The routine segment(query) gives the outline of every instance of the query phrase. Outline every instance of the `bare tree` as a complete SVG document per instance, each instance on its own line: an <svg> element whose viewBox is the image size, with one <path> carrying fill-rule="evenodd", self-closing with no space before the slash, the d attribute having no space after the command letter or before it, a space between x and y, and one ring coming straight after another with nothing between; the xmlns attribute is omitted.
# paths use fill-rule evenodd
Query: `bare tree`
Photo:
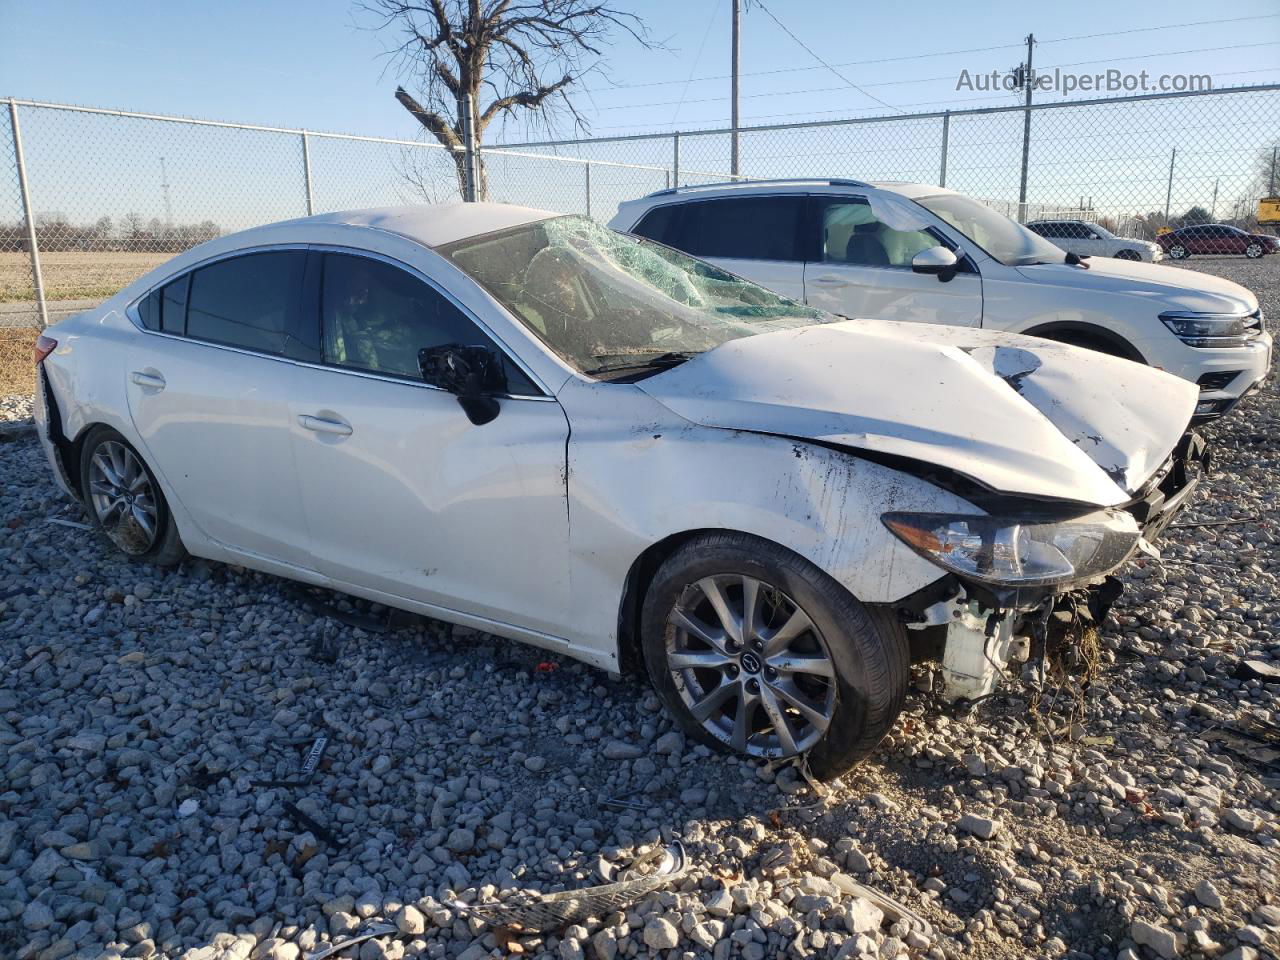
<svg viewBox="0 0 1280 960"><path fill-rule="evenodd" d="M656 47L639 17L595 0L362 0L360 7L380 17L375 29L393 30L400 41L392 52L396 68L418 91L416 96L398 85L394 96L440 144L451 149L460 186L465 186L464 130L465 96L470 95L473 106L472 124L477 143L495 117L521 115L550 127L555 111L568 112L578 129L587 126L570 97L573 86L587 74L601 69L601 53L614 33L624 34L647 48ZM483 199L488 189L482 165L476 193Z"/></svg>

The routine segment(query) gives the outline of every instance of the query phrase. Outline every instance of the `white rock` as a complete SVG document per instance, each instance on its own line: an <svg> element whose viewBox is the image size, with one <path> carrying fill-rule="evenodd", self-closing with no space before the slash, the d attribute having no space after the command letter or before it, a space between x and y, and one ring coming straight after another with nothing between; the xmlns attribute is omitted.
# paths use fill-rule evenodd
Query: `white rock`
<svg viewBox="0 0 1280 960"><path fill-rule="evenodd" d="M1131 923L1130 936L1137 944L1149 947L1165 960L1170 960L1181 955L1183 943L1182 935L1166 928L1155 925L1143 920L1136 919Z"/></svg>

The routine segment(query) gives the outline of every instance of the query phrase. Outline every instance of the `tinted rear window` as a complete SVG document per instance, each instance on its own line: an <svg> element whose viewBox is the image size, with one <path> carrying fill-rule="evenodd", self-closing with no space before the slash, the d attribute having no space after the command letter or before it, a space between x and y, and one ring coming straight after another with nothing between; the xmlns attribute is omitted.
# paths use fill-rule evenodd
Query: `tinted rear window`
<svg viewBox="0 0 1280 960"><path fill-rule="evenodd" d="M798 195L782 197L748 197L708 200L683 204L679 221L665 242L698 257L796 261L803 260L799 238L805 198Z"/></svg>
<svg viewBox="0 0 1280 960"><path fill-rule="evenodd" d="M673 245L673 227L678 221L678 214L681 208L675 204L655 208L648 212L634 228L631 232L636 235L648 238L664 244Z"/></svg>
<svg viewBox="0 0 1280 960"><path fill-rule="evenodd" d="M193 272L191 279L186 332L191 337L266 353L282 354L296 323L305 253L291 250L251 254L218 262Z"/></svg>

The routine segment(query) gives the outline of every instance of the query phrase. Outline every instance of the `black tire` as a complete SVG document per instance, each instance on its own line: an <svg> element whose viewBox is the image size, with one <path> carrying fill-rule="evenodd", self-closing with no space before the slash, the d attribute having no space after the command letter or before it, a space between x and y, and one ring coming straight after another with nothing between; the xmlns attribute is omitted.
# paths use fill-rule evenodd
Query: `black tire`
<svg viewBox="0 0 1280 960"><path fill-rule="evenodd" d="M1115 254L1115 258L1117 259L1129 261L1140 261L1141 257L1139 253L1131 249L1123 249Z"/></svg>
<svg viewBox="0 0 1280 960"><path fill-rule="evenodd" d="M815 630L802 633L800 642L823 648L834 670L832 678L819 680L834 697L829 724L806 751L812 772L823 779L840 775L868 755L891 728L902 707L909 681L909 653L904 627L889 611L862 605L844 587L807 560L774 543L744 533L702 534L686 543L660 566L644 598L641 615L642 649L650 679L667 708L690 737L719 749L733 749L727 736L715 735L694 717L682 696L689 696L690 686L677 678L668 662L669 649L675 645L680 632L667 620L690 589L712 577L753 578L772 590L768 598L789 601L806 615ZM786 751L762 746L746 751L757 757L786 756ZM795 681L775 674L767 689L776 694L779 678L784 685ZM749 677L745 659L740 656L741 667L730 667L736 677ZM761 625L768 626L768 599L761 604ZM766 708L759 706L755 715L770 729ZM804 723L802 715L791 707L790 719ZM711 723L729 721L727 715L716 713ZM763 683L769 667L754 675ZM761 744L770 735L761 732Z"/></svg>
<svg viewBox="0 0 1280 960"><path fill-rule="evenodd" d="M90 429L80 445L79 484L82 499L92 525L128 558L164 567L177 565L187 556L163 493L149 465L117 430L105 425L99 425ZM148 509L154 512L154 532L149 536L142 526L131 520L105 524L95 504L93 468L94 456L107 448L108 443L125 448L145 474L147 483Z"/></svg>
<svg viewBox="0 0 1280 960"><path fill-rule="evenodd" d="M1261 243L1255 241L1250 243L1245 250L1245 256L1251 259L1257 259L1263 256L1264 251Z"/></svg>
<svg viewBox="0 0 1280 960"><path fill-rule="evenodd" d="M1037 336L1053 341L1090 350L1122 359L1134 360L1134 356L1126 352L1122 347L1102 337L1081 331L1062 330L1043 333L1033 333L1029 335Z"/></svg>
<svg viewBox="0 0 1280 960"><path fill-rule="evenodd" d="M1171 259L1178 260L1188 259L1190 255L1185 246L1179 244L1175 244L1169 248L1168 253Z"/></svg>

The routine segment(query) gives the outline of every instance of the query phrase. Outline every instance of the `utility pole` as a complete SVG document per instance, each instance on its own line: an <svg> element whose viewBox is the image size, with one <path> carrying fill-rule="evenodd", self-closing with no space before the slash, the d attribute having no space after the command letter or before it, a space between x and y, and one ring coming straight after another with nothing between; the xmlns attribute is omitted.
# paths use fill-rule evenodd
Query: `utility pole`
<svg viewBox="0 0 1280 960"><path fill-rule="evenodd" d="M1216 222L1216 204L1218 196L1219 186L1220 179L1215 179L1215 183L1211 211L1211 221Z"/></svg>
<svg viewBox="0 0 1280 960"><path fill-rule="evenodd" d="M1273 146L1273 150L1270 169L1269 188L1269 196L1275 197L1276 193L1276 180L1277 158L1277 147Z"/></svg>
<svg viewBox="0 0 1280 960"><path fill-rule="evenodd" d="M1023 84L1025 92L1025 102L1023 140L1019 198L1018 218L1019 222L1027 222L1027 190L1030 138L1032 96L1034 83L1033 66L1033 57L1034 37L1032 33L1027 35L1027 53L1023 76Z"/></svg>
<svg viewBox="0 0 1280 960"><path fill-rule="evenodd" d="M168 182L165 158L161 155L160 162L162 177L162 187L166 218L166 227L172 228L173 221L170 192L170 186Z"/></svg>
<svg viewBox="0 0 1280 960"><path fill-rule="evenodd" d="M1170 212L1172 185L1174 169L1176 158L1176 148L1172 149L1168 178L1168 183L1166 196L1165 215L1165 225L1168 226L1170 222Z"/></svg>
<svg viewBox="0 0 1280 960"><path fill-rule="evenodd" d="M739 176L739 89L741 0L732 0L731 76L731 143L730 172L733 177Z"/></svg>

